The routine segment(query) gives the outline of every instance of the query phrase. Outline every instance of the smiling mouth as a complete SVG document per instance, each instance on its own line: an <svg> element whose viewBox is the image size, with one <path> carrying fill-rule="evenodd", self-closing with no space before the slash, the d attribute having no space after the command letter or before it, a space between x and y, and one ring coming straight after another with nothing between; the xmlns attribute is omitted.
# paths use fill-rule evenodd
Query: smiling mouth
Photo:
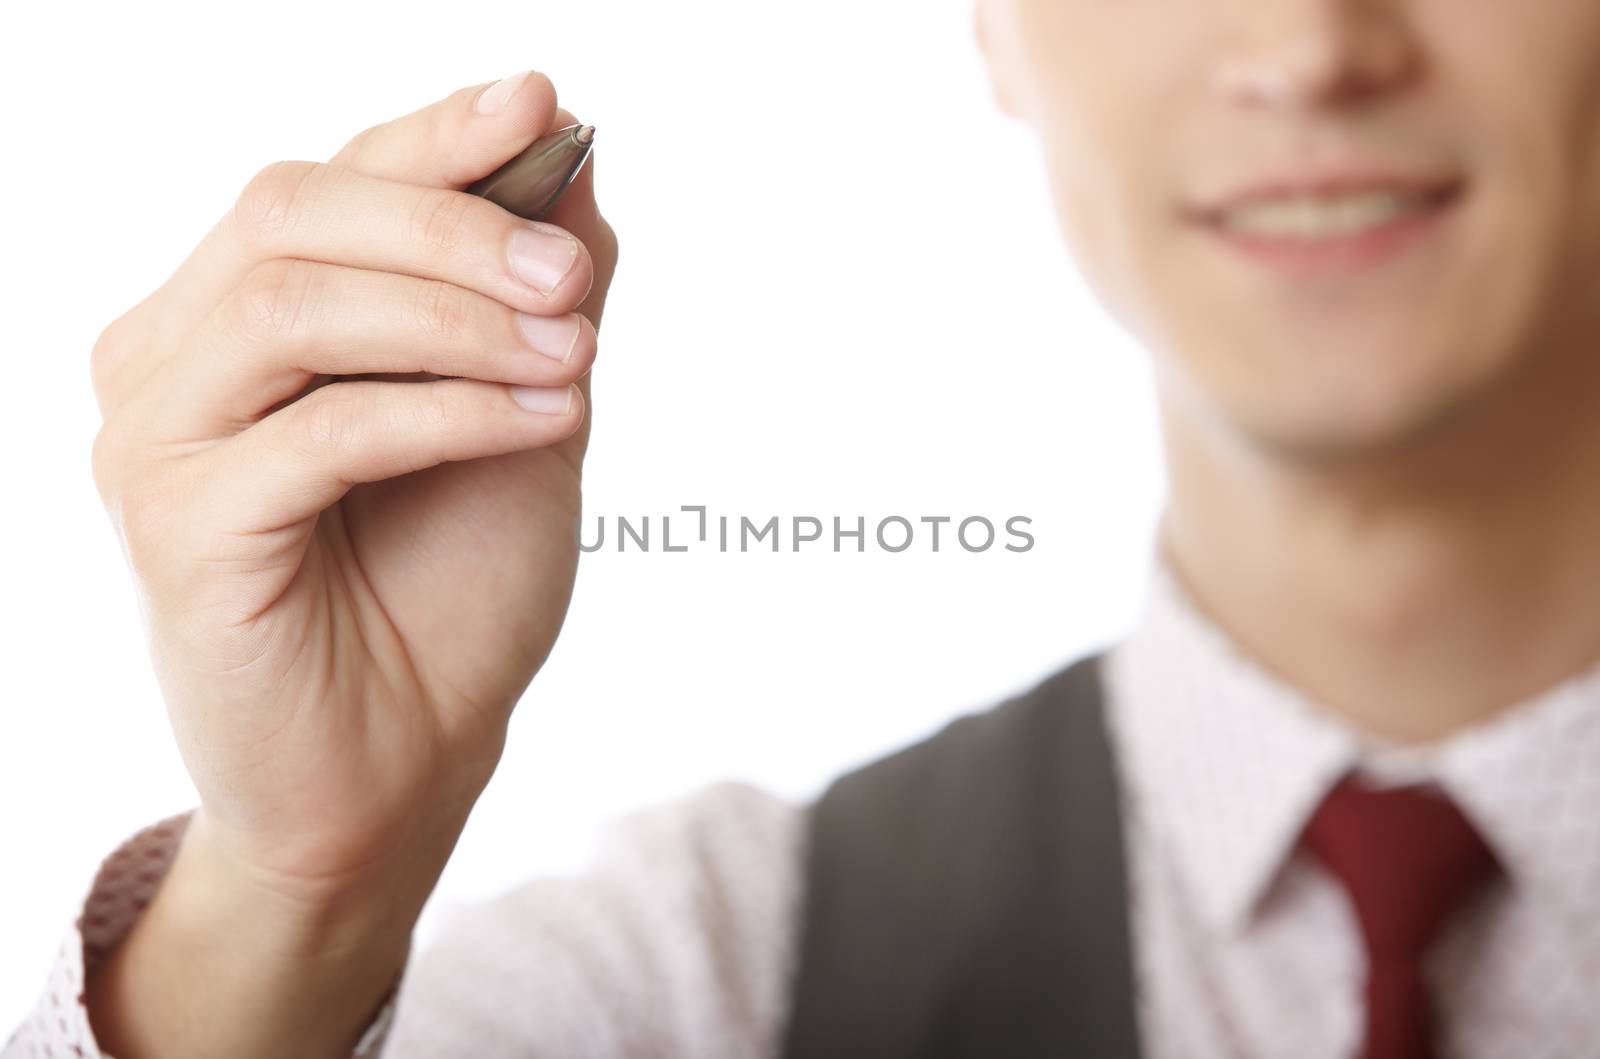
<svg viewBox="0 0 1600 1059"><path fill-rule="evenodd" d="M1425 187L1375 186L1352 188L1336 192L1288 193L1256 197L1205 210L1191 211L1186 220L1250 260L1299 275L1347 273L1385 263L1437 231L1464 194L1463 180Z"/></svg>
<svg viewBox="0 0 1600 1059"><path fill-rule="evenodd" d="M1297 194L1266 197L1200 213L1199 220L1221 231L1275 239L1310 241L1346 238L1388 225L1398 219L1435 210L1447 204L1459 194L1462 185L1458 182L1437 187L1420 189L1372 188L1329 194Z"/></svg>

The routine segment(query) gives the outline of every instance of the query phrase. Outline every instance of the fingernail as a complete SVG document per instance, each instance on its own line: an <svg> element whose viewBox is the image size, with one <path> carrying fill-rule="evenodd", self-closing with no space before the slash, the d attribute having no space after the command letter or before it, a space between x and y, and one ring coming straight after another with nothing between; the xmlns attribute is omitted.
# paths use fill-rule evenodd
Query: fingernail
<svg viewBox="0 0 1600 1059"><path fill-rule="evenodd" d="M518 404L529 411L544 414L558 415L565 414L571 407L573 387L569 385L562 387L535 387L514 385L509 387L511 395Z"/></svg>
<svg viewBox="0 0 1600 1059"><path fill-rule="evenodd" d="M511 267L517 277L546 295L550 294L571 269L577 255L577 241L558 227L528 221L529 227L520 228L513 233L510 246Z"/></svg>
<svg viewBox="0 0 1600 1059"><path fill-rule="evenodd" d="M535 351L563 363L570 362L581 328L577 314L554 317L546 317L533 314L517 313L517 322L523 336Z"/></svg>
<svg viewBox="0 0 1600 1059"><path fill-rule="evenodd" d="M483 91L476 100L475 109L479 114L492 115L502 112L509 101L523 82L533 71L527 70L500 80Z"/></svg>

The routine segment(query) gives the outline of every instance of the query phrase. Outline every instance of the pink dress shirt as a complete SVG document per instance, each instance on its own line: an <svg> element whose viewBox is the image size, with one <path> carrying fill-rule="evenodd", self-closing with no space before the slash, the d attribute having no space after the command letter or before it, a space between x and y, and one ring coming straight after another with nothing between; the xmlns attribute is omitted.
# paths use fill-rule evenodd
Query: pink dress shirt
<svg viewBox="0 0 1600 1059"><path fill-rule="evenodd" d="M1434 779L1458 802L1508 870L1447 927L1430 963L1445 1028L1440 1054L1467 1059L1600 1056L1600 921L1591 903L1600 891L1600 664L1428 749L1406 749L1371 744L1247 657L1187 596L1156 547L1141 615L1128 636L1109 650L1106 671L1111 738L1123 783L1138 1014L1146 1059L1347 1059L1358 1038L1363 957L1351 909L1339 886L1294 841L1303 823L1338 774L1354 765L1379 783ZM571 876L532 879L445 922L432 945L412 955L393 999L367 1031L356 1054L387 1059L477 1056L778 1059L792 979L808 810L748 783L723 780L615 820L591 864ZM34 1009L0 1056L100 1056L80 1001L83 977L128 928L166 871L186 815L141 830L106 858Z"/></svg>

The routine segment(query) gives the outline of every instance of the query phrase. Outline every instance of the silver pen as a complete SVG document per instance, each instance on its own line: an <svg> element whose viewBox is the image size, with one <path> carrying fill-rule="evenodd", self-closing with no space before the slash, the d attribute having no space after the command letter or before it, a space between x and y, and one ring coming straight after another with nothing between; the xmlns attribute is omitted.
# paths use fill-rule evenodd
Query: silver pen
<svg viewBox="0 0 1600 1059"><path fill-rule="evenodd" d="M595 127L587 125L571 125L542 137L491 173L463 190L485 198L526 219L541 220L579 171L590 152ZM327 383L355 379L376 379L390 381L431 381L458 377L426 372L412 373L375 373L317 376L304 393Z"/></svg>
<svg viewBox="0 0 1600 1059"><path fill-rule="evenodd" d="M491 173L464 189L467 193L481 196L526 219L541 220L580 170L590 153L595 129L592 125L575 124L555 131L539 139Z"/></svg>

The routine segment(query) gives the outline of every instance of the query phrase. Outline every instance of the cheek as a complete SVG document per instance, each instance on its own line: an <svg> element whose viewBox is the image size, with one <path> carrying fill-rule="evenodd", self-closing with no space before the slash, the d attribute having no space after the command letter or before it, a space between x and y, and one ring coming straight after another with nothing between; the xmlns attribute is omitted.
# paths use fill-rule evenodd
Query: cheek
<svg viewBox="0 0 1600 1059"><path fill-rule="evenodd" d="M1476 301L1463 302L1484 317L1498 309L1509 327L1521 326L1519 355L1530 361L1541 350L1560 351L1577 334L1592 334L1595 323L1594 290L1600 271L1600 5L1590 0L1534 0L1525 8L1476 8L1477 23L1446 39L1457 49L1440 59L1447 67L1449 100L1471 119L1466 137L1482 194L1469 254L1482 289ZM1439 0L1441 21L1458 7Z"/></svg>
<svg viewBox="0 0 1600 1059"><path fill-rule="evenodd" d="M1122 171L1107 154L1087 155L1080 150L1080 141L1053 143L1050 155L1050 189L1060 232L1083 280L1104 310L1136 334L1149 280L1141 247L1144 240L1137 228L1140 205L1134 200Z"/></svg>
<svg viewBox="0 0 1600 1059"><path fill-rule="evenodd" d="M1036 55L1034 68L1044 70L1039 83L1037 126L1045 156L1050 190L1062 234L1084 278L1109 313L1137 332L1147 265L1164 226L1172 224L1170 196L1175 163L1168 131L1181 119L1176 107L1186 95L1181 84L1182 62L1170 43L1182 35L1169 35L1162 46L1143 46L1146 30L1127 16L1079 37L1048 62Z"/></svg>
<svg viewBox="0 0 1600 1059"><path fill-rule="evenodd" d="M1600 4L1592 0L1526 0L1519 4L1462 3L1458 0L1418 0L1420 13L1436 45L1445 101L1467 117L1464 140L1485 180L1485 222L1493 237L1533 258L1528 264L1564 271L1593 268L1600 259ZM1502 261L1511 255L1505 250L1494 257Z"/></svg>

